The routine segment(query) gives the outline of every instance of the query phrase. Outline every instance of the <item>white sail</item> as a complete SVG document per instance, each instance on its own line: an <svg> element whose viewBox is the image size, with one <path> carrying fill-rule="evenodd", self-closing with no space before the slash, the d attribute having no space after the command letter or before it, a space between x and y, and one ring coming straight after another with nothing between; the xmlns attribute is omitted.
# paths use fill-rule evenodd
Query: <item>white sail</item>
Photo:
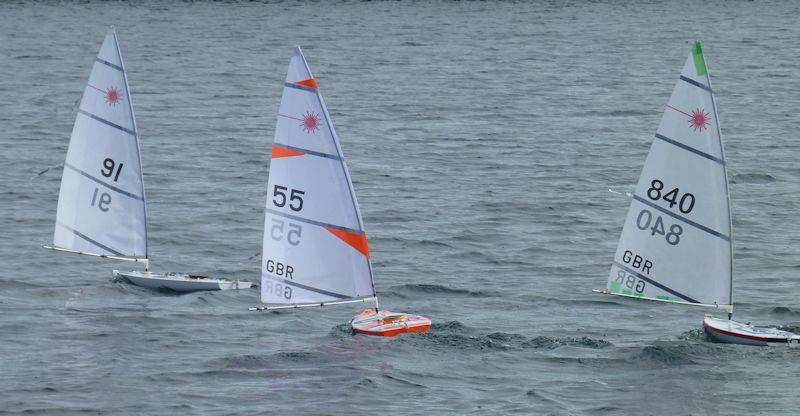
<svg viewBox="0 0 800 416"><path fill-rule="evenodd" d="M98 254L140 258L147 258L146 208L137 133L127 80L115 33L112 29L106 36L94 65L77 114L64 166L59 198L53 245L58 248Z"/></svg>
<svg viewBox="0 0 800 416"><path fill-rule="evenodd" d="M263 244L261 301L268 304L296 304L319 303L375 296L368 243L350 178L333 125L317 86L299 47L295 51L290 63L278 116L268 181Z"/></svg>
<svg viewBox="0 0 800 416"><path fill-rule="evenodd" d="M658 300L732 308L732 252L731 219L725 158L709 76L699 41L686 61L663 116L637 185L610 272L607 289L610 293Z"/></svg>

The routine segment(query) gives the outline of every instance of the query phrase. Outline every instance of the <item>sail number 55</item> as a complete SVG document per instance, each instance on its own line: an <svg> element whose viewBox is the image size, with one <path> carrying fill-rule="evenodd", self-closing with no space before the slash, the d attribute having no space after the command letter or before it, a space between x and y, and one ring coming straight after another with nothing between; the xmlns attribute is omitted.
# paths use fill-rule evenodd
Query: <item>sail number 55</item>
<svg viewBox="0 0 800 416"><path fill-rule="evenodd" d="M282 240L285 237L288 243L294 246L300 245L300 240L302 229L300 225L292 223L288 223L288 230L284 220L273 218L272 221L272 226L270 230L270 235L273 240L278 241Z"/></svg>
<svg viewBox="0 0 800 416"><path fill-rule="evenodd" d="M303 207L303 196L306 192L296 189L290 189L284 186L279 185L275 185L273 189L273 197L272 201L275 206L279 207L283 207L287 205L287 200L290 209L297 212L301 211ZM288 197L287 192L289 192Z"/></svg>

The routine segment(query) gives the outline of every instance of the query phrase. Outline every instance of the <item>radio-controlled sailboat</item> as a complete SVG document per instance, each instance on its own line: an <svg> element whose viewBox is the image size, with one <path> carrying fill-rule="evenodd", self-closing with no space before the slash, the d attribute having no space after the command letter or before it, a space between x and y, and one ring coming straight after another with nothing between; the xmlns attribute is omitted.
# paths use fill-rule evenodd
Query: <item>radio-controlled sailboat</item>
<svg viewBox="0 0 800 416"><path fill-rule="evenodd" d="M157 289L167 289L181 292L249 288L252 283L184 273L154 273L149 271L147 235L147 215L138 136L126 74L115 31L111 29L106 36L91 73L78 110L64 166L59 197L53 244L42 247L54 250L111 259L138 262L144 264L144 271L121 272L114 269L113 274L140 286Z"/></svg>
<svg viewBox="0 0 800 416"><path fill-rule="evenodd" d="M427 332L432 322L426 317L380 310L375 291L369 246L352 183L337 136L317 84L299 47L297 47L291 60L283 91L271 154L265 214L262 261L261 300L265 305L250 310L269 310L367 302L374 302L375 306L354 317L350 325L354 332L368 335L391 336L403 333Z"/></svg>

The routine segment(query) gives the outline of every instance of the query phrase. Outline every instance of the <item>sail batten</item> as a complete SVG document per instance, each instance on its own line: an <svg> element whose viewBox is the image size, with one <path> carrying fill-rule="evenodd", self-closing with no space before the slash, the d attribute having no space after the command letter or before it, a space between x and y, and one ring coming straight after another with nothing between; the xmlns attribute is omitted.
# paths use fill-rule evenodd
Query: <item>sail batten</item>
<svg viewBox="0 0 800 416"><path fill-rule="evenodd" d="M709 305L731 305L732 255L731 221L726 166L716 108L705 61L698 43L689 55L665 109L637 184L610 271L606 290L612 294L670 302Z"/></svg>
<svg viewBox="0 0 800 416"><path fill-rule="evenodd" d="M120 257L147 258L146 205L142 176L139 145L129 88L114 30L108 32L96 58L78 109L65 161L62 175L53 245L66 251L85 252L100 256L110 255Z"/></svg>
<svg viewBox="0 0 800 416"><path fill-rule="evenodd" d="M660 134L656 133L655 137L659 139L688 151L697 155L716 162L722 165L725 165L725 161L702 151L682 143L676 140L674 140Z"/></svg>
<svg viewBox="0 0 800 416"><path fill-rule="evenodd" d="M297 48L290 62L278 115L270 164L265 213L263 246L261 299L263 303L275 305L325 304L350 299L370 298L375 296L368 244L353 187L330 116L321 97L318 84L309 69L301 50Z"/></svg>
<svg viewBox="0 0 800 416"><path fill-rule="evenodd" d="M687 77L682 75L679 79L690 84L702 89L710 93L714 93L713 92L710 86L706 85Z"/></svg>
<svg viewBox="0 0 800 416"><path fill-rule="evenodd" d="M330 228L347 232L357 234L365 234L363 230L354 229L338 225L331 224L318 221L289 214L269 208L265 209L269 213L289 219L298 221L317 226L325 228Z"/></svg>
<svg viewBox="0 0 800 416"><path fill-rule="evenodd" d="M311 150L283 144L277 141L274 143L274 147L279 147L284 149L303 153L304 154L320 157L331 159L339 161L342 158L337 155L329 154L315 151Z"/></svg>

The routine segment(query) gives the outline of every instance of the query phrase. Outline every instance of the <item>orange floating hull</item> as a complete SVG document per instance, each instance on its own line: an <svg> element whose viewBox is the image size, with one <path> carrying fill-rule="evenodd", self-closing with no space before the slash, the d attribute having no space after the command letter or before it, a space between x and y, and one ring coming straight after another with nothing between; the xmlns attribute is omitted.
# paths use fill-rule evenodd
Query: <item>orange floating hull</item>
<svg viewBox="0 0 800 416"><path fill-rule="evenodd" d="M381 310L377 313L374 309L367 309L355 317L351 321L351 326L354 333L375 336L383 336L388 337L395 336L399 334L418 333L426 333L431 326L431 322L428 318L420 316Z"/></svg>

